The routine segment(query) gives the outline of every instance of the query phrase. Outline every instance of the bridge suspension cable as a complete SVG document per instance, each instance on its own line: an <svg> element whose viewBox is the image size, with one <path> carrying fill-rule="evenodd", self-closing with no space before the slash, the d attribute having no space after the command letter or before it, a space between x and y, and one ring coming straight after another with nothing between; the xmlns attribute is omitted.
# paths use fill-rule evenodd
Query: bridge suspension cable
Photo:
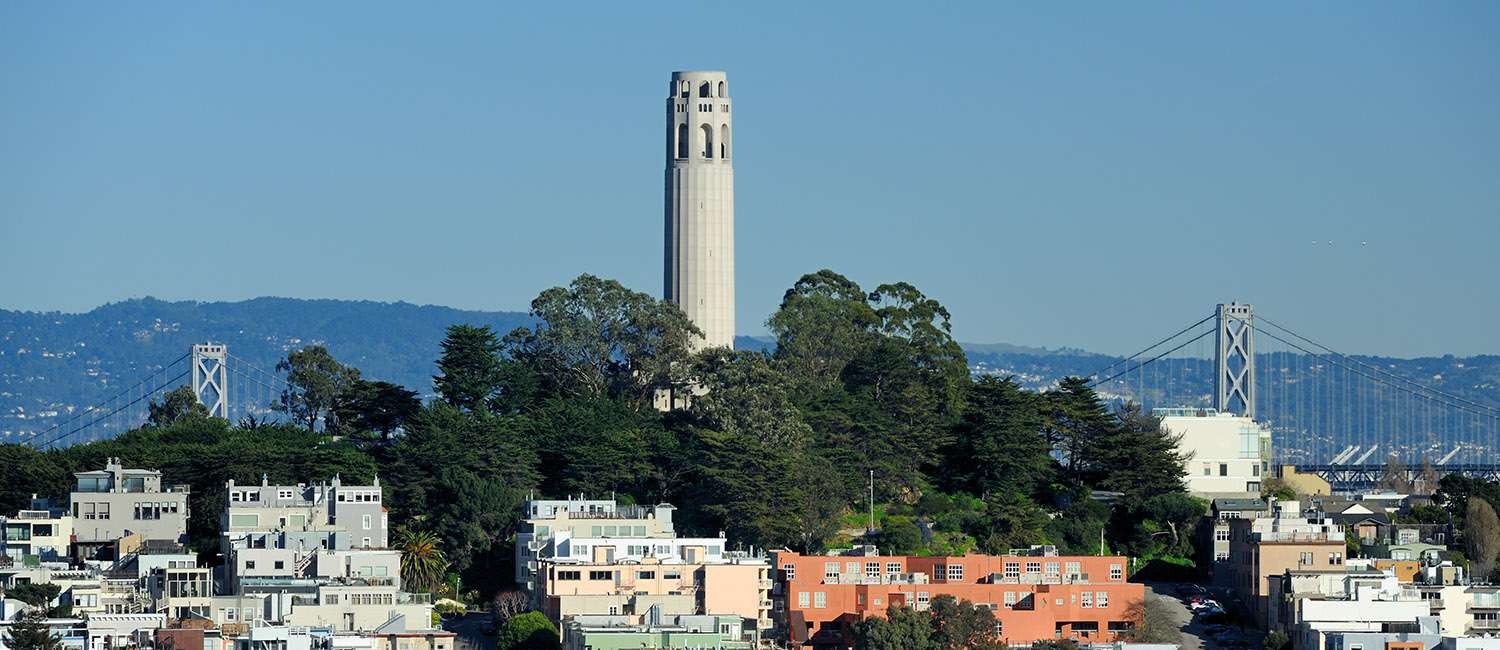
<svg viewBox="0 0 1500 650"><path fill-rule="evenodd" d="M1159 353L1152 357L1143 361L1138 362L1133 366L1120 371L1104 379L1099 379L1089 382L1089 387L1095 387L1109 382L1138 370L1181 349L1210 335L1215 333L1215 330L1209 329L1171 348ZM1174 336L1173 338L1209 320L1205 319ZM1152 346L1153 349L1158 346ZM1171 341L1170 337L1167 341Z"/></svg>
<svg viewBox="0 0 1500 650"><path fill-rule="evenodd" d="M1300 334L1261 315L1259 321L1323 351L1327 354L1357 365L1379 375L1383 375L1401 383L1409 384L1419 397L1421 392L1427 392L1443 398L1468 405L1483 411L1489 415L1500 415L1500 408L1487 405L1418 382L1410 378L1387 370L1341 353ZM1316 354L1301 347L1274 336L1271 337L1309 354Z"/></svg>
<svg viewBox="0 0 1500 650"><path fill-rule="evenodd" d="M1088 377L1096 377L1121 365L1129 362L1169 342L1214 318L1216 314L1209 314L1208 316L1139 351L1134 354L1116 361L1091 373ZM1094 386L1110 381L1122 375L1116 374L1108 379L1091 381L1089 385ZM1149 363L1181 348L1181 346L1145 362ZM1137 366L1125 372L1127 373L1141 366ZM1188 342L1197 341L1201 336Z"/></svg>
<svg viewBox="0 0 1500 650"><path fill-rule="evenodd" d="M154 389L148 391L143 388L152 378L186 360L190 356L190 352L177 358L105 400L80 410L77 414L29 437L25 444L34 448L43 449L74 434L78 433L131 407L152 396L163 387L181 379L191 370L185 371L174 379L159 383ZM142 389L140 395L102 415L96 415L96 411L103 410L120 399L131 395L137 389ZM77 427L71 426L87 416L91 418L87 423ZM73 427L60 434L52 435L57 431L66 427ZM42 444L37 444L38 439L43 440Z"/></svg>

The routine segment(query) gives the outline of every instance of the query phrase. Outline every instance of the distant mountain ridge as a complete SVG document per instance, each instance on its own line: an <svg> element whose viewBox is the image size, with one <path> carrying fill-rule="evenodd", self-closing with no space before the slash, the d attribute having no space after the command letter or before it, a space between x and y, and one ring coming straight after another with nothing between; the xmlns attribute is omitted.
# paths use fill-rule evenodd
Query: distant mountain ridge
<svg viewBox="0 0 1500 650"><path fill-rule="evenodd" d="M236 302L165 301L149 297L113 303L79 314L0 310L0 442L47 428L71 411L97 403L188 352L192 343L225 342L235 357L269 372L290 351L314 343L325 344L340 361L359 367L365 377L396 382L428 396L445 327L457 323L487 325L502 334L532 321L524 312L463 310L440 306L325 299L314 300L266 297ZM1074 348L1051 349L1000 343L965 345L973 373L1013 377L1030 389L1045 389L1066 375L1086 376L1119 359ZM1414 359L1361 357L1368 362L1485 404L1500 404L1500 356L1457 357ZM1144 395L1147 404L1204 405L1212 390L1210 361L1178 366L1176 381L1166 393ZM1282 370L1269 365L1262 373L1263 389L1290 399L1315 389L1316 369L1289 362ZM1141 399L1131 382L1124 379L1099 387L1108 399ZM735 344L741 349L774 350L774 339L767 336L738 336Z"/></svg>

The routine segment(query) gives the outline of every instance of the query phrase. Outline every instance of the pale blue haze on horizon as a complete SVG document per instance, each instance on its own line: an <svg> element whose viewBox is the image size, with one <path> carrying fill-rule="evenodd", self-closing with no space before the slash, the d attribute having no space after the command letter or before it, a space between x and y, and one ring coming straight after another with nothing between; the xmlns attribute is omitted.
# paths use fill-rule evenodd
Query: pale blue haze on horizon
<svg viewBox="0 0 1500 650"><path fill-rule="evenodd" d="M1349 352L1401 355L1496 353L1500 302L1500 3L1016 3L832 4L459 3L438 7L380 3L9 3L0 9L0 309L80 311L130 297L231 301L265 295L402 301L521 311L538 291L589 271L659 295L661 280L663 117L669 72L680 69L726 69L736 104L738 331L754 335L798 275L828 266L866 285L906 279L951 309L958 339L1131 352L1233 299Z"/></svg>

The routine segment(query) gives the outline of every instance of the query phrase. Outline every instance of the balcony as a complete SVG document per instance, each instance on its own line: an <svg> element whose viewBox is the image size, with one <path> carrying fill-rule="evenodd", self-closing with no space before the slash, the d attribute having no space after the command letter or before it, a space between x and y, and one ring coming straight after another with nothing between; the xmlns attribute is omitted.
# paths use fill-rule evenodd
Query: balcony
<svg viewBox="0 0 1500 650"><path fill-rule="evenodd" d="M1477 619L1470 622L1469 629L1474 630L1493 631L1500 630L1500 620L1490 619Z"/></svg>

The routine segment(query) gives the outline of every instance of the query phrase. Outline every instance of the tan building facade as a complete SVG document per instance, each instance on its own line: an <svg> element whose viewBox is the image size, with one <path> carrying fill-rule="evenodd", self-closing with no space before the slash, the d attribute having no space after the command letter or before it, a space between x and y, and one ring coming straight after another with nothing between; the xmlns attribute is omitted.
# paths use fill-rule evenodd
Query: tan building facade
<svg viewBox="0 0 1500 650"><path fill-rule="evenodd" d="M1346 548L1344 530L1336 524L1297 516L1298 504L1294 502L1275 503L1276 515L1271 518L1230 520L1230 557L1228 565L1232 589L1253 606L1259 624L1266 625L1269 605L1270 583L1287 572L1330 571L1343 571Z"/></svg>
<svg viewBox="0 0 1500 650"><path fill-rule="evenodd" d="M591 560L551 559L542 561L538 589L542 611L555 621L562 621L581 615L638 616L657 606L662 615L734 615L749 620L747 627L770 628L770 587L769 562L759 558L730 558L720 562L662 561L652 557L638 560Z"/></svg>

